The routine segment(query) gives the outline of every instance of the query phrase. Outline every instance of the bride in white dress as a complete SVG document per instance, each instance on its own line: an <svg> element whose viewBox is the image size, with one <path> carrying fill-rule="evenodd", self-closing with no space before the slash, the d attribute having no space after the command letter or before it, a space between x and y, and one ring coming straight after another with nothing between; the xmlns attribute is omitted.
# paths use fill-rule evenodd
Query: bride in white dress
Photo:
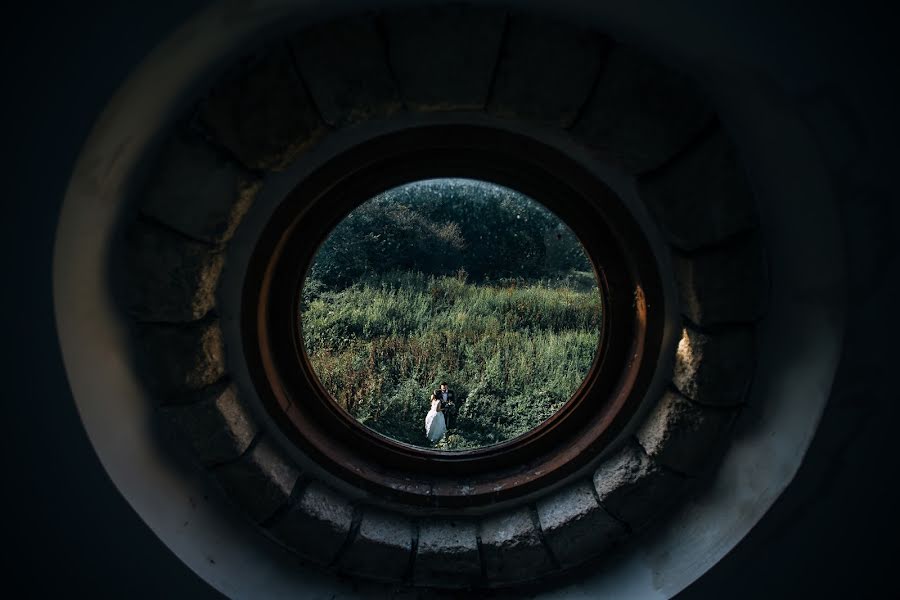
<svg viewBox="0 0 900 600"><path fill-rule="evenodd" d="M431 442L435 442L441 438L446 431L446 425L445 418L442 411L440 400L433 395L431 397L431 407L425 418L425 429L427 437Z"/></svg>

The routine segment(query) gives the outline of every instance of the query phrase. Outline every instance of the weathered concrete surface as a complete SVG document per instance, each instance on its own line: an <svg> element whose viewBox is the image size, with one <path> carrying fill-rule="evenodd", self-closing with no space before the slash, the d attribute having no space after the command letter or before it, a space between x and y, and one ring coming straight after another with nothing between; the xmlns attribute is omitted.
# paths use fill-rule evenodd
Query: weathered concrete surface
<svg viewBox="0 0 900 600"><path fill-rule="evenodd" d="M328 565L334 560L347 538L353 521L353 509L346 498L318 482L312 482L304 490L298 502L280 519L270 527L270 532L277 538L307 560L322 565Z"/></svg>
<svg viewBox="0 0 900 600"><path fill-rule="evenodd" d="M563 568L574 566L602 554L618 539L626 534L625 528L599 505L589 482L580 482L542 499L537 505L538 518L545 538L555 558Z"/></svg>
<svg viewBox="0 0 900 600"><path fill-rule="evenodd" d="M616 46L610 53L595 90L573 129L575 137L603 158L621 166L632 173L642 173L660 165L687 145L712 120L712 111L705 99L699 95L693 81L679 73L667 68L626 46Z"/></svg>
<svg viewBox="0 0 900 600"><path fill-rule="evenodd" d="M699 474L704 468L714 463L723 442L727 437L737 413L736 409L705 407L691 401L675 391L667 390L663 397L646 419L636 434L640 444L651 459L680 473L691 475Z"/></svg>
<svg viewBox="0 0 900 600"><path fill-rule="evenodd" d="M757 235L744 236L705 252L688 255L674 255L673 264L682 312L691 321L702 326L755 322L764 315L769 293L766 259L762 243Z"/></svg>
<svg viewBox="0 0 900 600"><path fill-rule="evenodd" d="M616 518L637 529L646 524L676 501L678 493L685 482L684 478L663 469L646 455L637 443L629 443L596 470L593 477L593 482L601 505Z"/></svg>
<svg viewBox="0 0 900 600"><path fill-rule="evenodd" d="M683 250L692 250L720 242L736 234L757 228L759 223L753 194L734 147L720 127L700 143L657 170L639 180L640 192L671 244Z"/></svg>
<svg viewBox="0 0 900 600"><path fill-rule="evenodd" d="M400 109L402 105L387 59L387 51L373 18L359 17L332 22L305 30L291 39L291 47L303 77L325 121L330 125L337 126L388 115Z"/></svg>
<svg viewBox="0 0 900 600"><path fill-rule="evenodd" d="M494 69L498 56L506 16L502 11L478 9L461 5L450 5L386 13L384 20L388 41L389 59L406 105L413 110L482 110L487 102Z"/></svg>
<svg viewBox="0 0 900 600"><path fill-rule="evenodd" d="M212 465L236 459L245 451L258 431L258 426L238 398L235 386L231 383L221 383L200 391L190 404L179 404L163 406L161 410L165 418L172 422L192 448L196 457L205 465Z"/></svg>
<svg viewBox="0 0 900 600"><path fill-rule="evenodd" d="M198 134L184 127L176 129L174 134L160 149L157 163L148 180L140 207L141 212L193 238L216 244L228 242L244 215L250 207L261 185L261 181L201 138Z"/></svg>
<svg viewBox="0 0 900 600"><path fill-rule="evenodd" d="M201 242L194 241L152 223L134 222L125 234L125 275L127 279L126 300L129 312L139 321L164 322L187 322L199 319L208 313L215 305L215 289L224 264L223 254L215 248Z"/></svg>
<svg viewBox="0 0 900 600"><path fill-rule="evenodd" d="M286 45L280 44L263 53L246 59L216 85L200 107L199 120L218 143L225 147L248 168L263 170L282 170L325 133L324 126L295 69L290 50Z"/></svg>
<svg viewBox="0 0 900 600"><path fill-rule="evenodd" d="M712 406L736 406L744 401L755 367L755 335L753 327L737 327L706 334L685 326L677 348L673 379L673 383L682 394L700 404Z"/></svg>
<svg viewBox="0 0 900 600"><path fill-rule="evenodd" d="M592 89L611 43L596 32L579 29L565 24L527 15L511 15L487 111L503 117L525 119L565 127L571 125Z"/></svg>
<svg viewBox="0 0 900 600"><path fill-rule="evenodd" d="M412 547L413 525L410 520L395 513L390 513L367 507L363 513L358 533L340 560L340 571L381 581L393 582L402 580L408 571Z"/></svg>
<svg viewBox="0 0 900 600"><path fill-rule="evenodd" d="M418 546L414 564L413 581L419 585L432 585L451 588L461 588L470 586L478 580L481 574L481 568L477 538L477 525L472 521L427 519L420 522Z"/></svg>
<svg viewBox="0 0 900 600"><path fill-rule="evenodd" d="M160 396L166 402L213 384L225 375L225 361L222 335L218 320L210 319L183 325L161 324L142 324L138 329L138 342L141 362L147 367L144 372L147 382Z"/></svg>
<svg viewBox="0 0 900 600"><path fill-rule="evenodd" d="M301 472L275 443L264 437L262 440L238 461L217 467L213 471L214 476L231 499L256 522L261 522L273 515L276 510L287 502Z"/></svg>
<svg viewBox="0 0 900 600"><path fill-rule="evenodd" d="M491 585L497 585L530 580L556 568L541 539L539 530L535 525L530 507L523 507L515 511L502 513L482 520L479 527L487 579Z"/></svg>
<svg viewBox="0 0 900 600"><path fill-rule="evenodd" d="M98 446L98 451L104 458L107 462L107 464L112 463L117 469L110 469L111 474L120 476L116 479L124 493L129 493L128 498L133 501L136 507L142 511L142 516L150 523L154 524L154 531L169 544L176 548L176 544L183 543L179 539L179 532L173 533L164 529L164 525L160 525L160 523L165 523L166 520L171 521L169 510L170 512L171 508L167 508L167 512L161 515L152 514L151 510L144 508L149 505L154 505L150 502L145 502L141 503L133 498L140 498L141 501L145 500L148 496L139 496L134 490L135 486L132 482L122 483L123 478L120 473L125 472L127 478L127 469L133 469L133 464L120 465L116 465L113 459L108 456L116 454L116 449L114 445L112 451L109 450L109 446L101 446L97 440L101 437L96 433L99 428L96 425L97 421L101 421L108 418L108 410L111 406L115 406L114 402L104 406L100 405L99 402L95 402L96 406L92 407L88 403L94 401L90 399L90 386L87 386L88 393L85 393L86 386L83 385L84 375L78 374L77 370L70 370L70 376L73 382L82 380L78 383L79 387L76 391L76 398L80 398L80 403L79 408L85 415L85 421L87 426L92 427L89 429L92 433L92 438ZM219 566L213 567L207 567L207 571L203 572L201 562L205 562L205 558L201 553L200 543L196 545L198 546L197 551L193 551L193 557L188 551L184 549L184 546L179 547L182 553L178 556L191 556L191 566L204 576L209 578L219 589L228 589L232 585L239 585L241 581L245 582L258 581L261 576L254 573L236 573L233 577L231 581L224 581L220 578L215 580L216 575L210 575L210 570L211 572L228 570L228 567L222 566L223 561L219 560ZM73 335L66 341L67 349L67 360L69 364L74 362L70 355L74 354L76 355L80 353L86 354L86 348L92 333L96 333L96 329L92 331L86 327L81 331L87 331L88 335ZM662 569L667 567L672 571L677 571L676 567L683 567L682 572L686 570L691 573L692 568L695 572L699 567L693 566L691 562L698 556L695 551L690 554L682 555L681 562L675 565L671 564L678 561L674 559L670 562L663 563L662 561L656 565ZM790 363L789 371L793 373L802 373L808 371L806 363L797 362L801 364L794 363ZM797 250L808 248L812 254L821 249L807 244L805 238L800 238L801 242L794 242ZM687 43L693 46L698 46L704 50L702 39L701 41L702 36L691 36L689 32L683 35L690 38ZM784 463L779 460L772 463L775 467L771 468L773 472L783 472L792 473L789 463L787 470ZM806 384L808 379L798 382L797 390L812 389L818 389L827 390L827 380L824 385L818 385L814 386L810 385L803 387L799 384ZM91 381L94 390L101 389L108 389L112 390L112 385L108 385L108 380L100 380L97 386L97 382ZM782 141L777 132L778 128L771 130L766 130L765 133L775 135L768 135L766 142L768 145L773 140ZM768 506L769 502L767 498L753 498L750 500L757 500L757 506L763 506L756 511L758 512L763 510ZM604 586L592 581L589 585L585 585L585 589L592 591L600 591L605 589ZM802 455L802 451L806 445L798 443L797 446L790 446L789 448L794 455L798 456ZM787 354L802 355L802 352L797 352L797 346L793 343L789 343L786 352ZM76 296L77 294L68 295L61 293L59 303L62 304L72 302L72 296ZM272 571L269 564L265 564L260 566L257 572L261 572L268 576ZM210 537L214 537L220 534L224 528L220 527L217 529L211 526L207 528L211 533ZM79 304L76 309L71 311L74 315L75 320L85 313L78 310L84 307ZM774 482L775 490L774 494L781 490L782 485L781 481L773 477L772 481ZM645 572L642 571L634 575L634 579L638 579L638 577L643 577L642 581L649 581L649 571L644 578ZM157 480L153 480L151 485L145 486L152 491L155 486L157 490L162 487ZM233 565L241 565L240 559L244 559L246 555L239 556L237 560L233 560L229 563L229 567ZM805 439L807 430L799 430L795 437ZM789 164L786 168L786 172L793 173L797 170L794 164ZM748 517L746 514L743 518L744 522L754 519L756 514L751 511ZM721 518L723 523L730 524L731 522L727 520L727 513L723 509ZM63 256L68 249L70 251L74 248L71 246L63 246L59 254ZM95 360L92 365L90 361L87 361L88 367L84 373L90 373L93 365L99 364ZM721 540L713 540L720 543L717 545L707 544L703 545L715 548L723 548ZM126 139L134 139L133 137L129 138L132 133L130 129L121 134ZM108 147L112 148L119 147L114 143L121 140L115 139L109 142ZM121 400L116 398L116 390L108 392L108 396L115 400ZM788 342L792 339L800 336L785 335L785 341ZM245 583L246 587L242 589L253 589L252 583ZM100 352L104 352L109 353L109 346L101 348ZM84 206L76 205L74 210L84 210ZM822 196L818 194L811 194L817 201ZM112 108L119 109L123 107L120 102ZM816 226L817 233L821 230L817 219ZM726 510L730 506L734 506L734 504L729 504L724 502ZM120 125L122 121L118 122L113 121L111 125ZM776 454L775 458L779 458L787 453ZM823 263L827 269L828 260L823 259ZM128 117L133 121L137 120L132 114ZM803 155L808 155L811 153L804 153L800 152L794 154ZM803 306L804 312L809 313L807 306ZM804 205L800 208L818 208ZM738 531L738 535L744 533L744 528ZM91 311L93 315L104 311ZM802 69L805 65L802 62L798 63ZM816 324L816 330L824 329ZM116 112L123 113L130 111L120 110ZM807 264L806 269L813 272L816 269L809 269ZM129 458L137 453L128 453ZM720 38L726 37L720 34L715 37ZM69 267L69 263L64 263L63 267ZM704 568L708 563L701 563L703 566L699 568ZM767 420L765 424L770 425L770 420ZM831 258L831 254L826 254L827 258ZM810 399L808 403L812 404L814 400ZM121 431L115 432L121 437ZM648 589L647 593L648 595L653 591ZM826 242L832 238L825 237ZM65 219L61 219L61 223L65 223ZM675 28L669 27L668 30L674 30ZM109 196L106 196L102 199L107 200ZM793 434L795 432L789 429L789 432ZM803 191L803 187L801 184L800 191ZM814 347L814 344L810 344L810 348ZM335 582L335 586L339 585L339 582ZM216 23L222 22L222 20L217 20ZM745 55L752 54L752 52L743 54ZM819 342L819 339L815 339L814 342ZM234 584L233 581L238 581L238 584ZM181 54L172 52L177 56ZM759 54L772 54L760 52ZM778 261L784 256L780 255ZM64 290L69 292L71 288ZM791 334L796 333L792 329ZM105 334L102 338L108 338ZM865 427L859 430L865 431ZM746 506L752 506L749 502ZM817 385L822 382L816 381ZM737 527L742 525L738 522ZM790 181L796 180L792 177ZM798 196L798 194L791 194L794 196ZM738 483L742 484L745 482L741 481ZM167 487L166 491L168 494L169 490ZM73 202L69 202L70 207ZM817 317L820 313L815 313ZM805 396L803 400L808 400ZM716 553L716 558L720 555ZM79 271L78 275L83 274ZM166 96L164 100L169 99ZM788 229L786 226L782 229ZM820 296L825 294L816 294ZM801 351L806 348L800 348ZM769 448L763 448L764 451ZM153 495L149 498L155 498ZM833 72L826 69L825 71ZM107 141L105 137L103 141ZM84 400L87 396L88 400ZM122 463L126 463L123 459ZM187 497L186 493L183 497ZM662 573L666 573L663 569ZM782 61L785 62L792 62L790 61ZM114 129L110 126L109 129ZM788 195L788 200L791 198ZM782 224L787 226L787 223ZM74 382L73 386L77 385ZM747 437L750 437L749 432ZM767 455L772 457L772 454ZM181 536L182 540L185 537ZM798 274L803 272L801 270ZM827 204L827 201L823 204ZM110 202L104 202L108 204ZM99 414L99 420L97 417ZM788 475L784 477L790 477ZM729 500L732 498L726 498ZM246 562L252 562L252 560ZM649 584L646 586L649 588ZM667 589L673 589L671 587Z"/></svg>

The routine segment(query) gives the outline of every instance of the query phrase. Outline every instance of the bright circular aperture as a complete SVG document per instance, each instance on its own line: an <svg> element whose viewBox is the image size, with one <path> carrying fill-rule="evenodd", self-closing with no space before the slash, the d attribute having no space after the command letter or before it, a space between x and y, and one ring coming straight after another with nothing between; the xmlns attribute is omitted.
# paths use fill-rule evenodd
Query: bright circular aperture
<svg viewBox="0 0 900 600"><path fill-rule="evenodd" d="M537 427L562 407L585 380L599 347L602 300L592 265L576 236L563 222L541 204L513 190L487 182L464 179L434 179L405 184L366 201L340 222L320 247L306 275L300 298L300 334L313 371L336 403L358 421L381 435L415 446L445 450L469 450L513 439Z"/></svg>

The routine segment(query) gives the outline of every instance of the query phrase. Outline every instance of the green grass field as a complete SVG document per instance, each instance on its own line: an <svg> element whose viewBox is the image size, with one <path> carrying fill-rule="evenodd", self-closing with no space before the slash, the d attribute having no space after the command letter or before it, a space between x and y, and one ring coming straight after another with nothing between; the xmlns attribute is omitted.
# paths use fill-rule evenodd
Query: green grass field
<svg viewBox="0 0 900 600"><path fill-rule="evenodd" d="M447 450L468 449L509 440L532 429L559 409L580 385L593 361L599 338L602 303L592 274L581 272L557 281L480 284L467 283L464 277L438 277L406 272L370 277L342 290L317 292L315 282L305 287L301 311L302 335L314 370L338 403L363 424L393 439L420 446L431 446L424 433L424 418L429 409L429 395L441 380L447 380L456 393L459 410L456 425L435 447Z"/></svg>

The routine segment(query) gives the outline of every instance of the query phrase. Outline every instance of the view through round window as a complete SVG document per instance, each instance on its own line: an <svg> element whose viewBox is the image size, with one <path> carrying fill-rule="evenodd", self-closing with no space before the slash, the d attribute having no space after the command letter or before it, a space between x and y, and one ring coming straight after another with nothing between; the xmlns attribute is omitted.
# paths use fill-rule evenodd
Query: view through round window
<svg viewBox="0 0 900 600"><path fill-rule="evenodd" d="M300 334L313 371L338 405L358 421L381 435L415 446L449 451L474 449L511 440L537 427L560 409L584 381L598 352L603 302L591 262L574 233L542 204L514 190L483 181L464 179L430 179L399 186L366 201L344 218L321 245L306 275L300 297Z"/></svg>

